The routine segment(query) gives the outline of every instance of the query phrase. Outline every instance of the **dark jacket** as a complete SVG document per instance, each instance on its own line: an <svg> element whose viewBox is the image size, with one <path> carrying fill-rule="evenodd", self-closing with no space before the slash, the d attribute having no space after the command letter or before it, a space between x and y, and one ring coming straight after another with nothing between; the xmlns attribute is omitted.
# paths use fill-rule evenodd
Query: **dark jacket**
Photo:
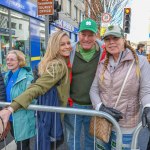
<svg viewBox="0 0 150 150"><path fill-rule="evenodd" d="M2 102L6 101L6 93L5 86L3 78L1 71L0 69L0 101Z"/></svg>
<svg viewBox="0 0 150 150"><path fill-rule="evenodd" d="M50 112L46 112L38 111L37 114L37 127L38 131L37 138L39 138L35 141L38 141L38 148L36 142L36 146L35 150L39 149L40 150L51 150L51 142L55 141L60 141L63 137L63 130L61 122L61 118L60 113ZM56 86L54 86L43 95L38 97L38 101L37 103L38 105L53 106L59 106L59 99L57 90Z"/></svg>

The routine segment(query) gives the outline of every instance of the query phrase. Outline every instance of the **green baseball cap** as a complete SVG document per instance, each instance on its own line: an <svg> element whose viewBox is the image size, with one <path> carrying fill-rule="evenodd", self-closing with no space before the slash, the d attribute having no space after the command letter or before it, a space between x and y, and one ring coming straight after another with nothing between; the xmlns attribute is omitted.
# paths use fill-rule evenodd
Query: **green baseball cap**
<svg viewBox="0 0 150 150"><path fill-rule="evenodd" d="M120 26L116 25L111 25L107 27L102 39L103 39L108 36L111 35L115 36L116 37L124 37L124 32Z"/></svg>
<svg viewBox="0 0 150 150"><path fill-rule="evenodd" d="M93 31L91 32L97 33L98 30L97 23L93 20L89 18L90 19L86 19L84 20L80 23L79 32L86 30Z"/></svg>

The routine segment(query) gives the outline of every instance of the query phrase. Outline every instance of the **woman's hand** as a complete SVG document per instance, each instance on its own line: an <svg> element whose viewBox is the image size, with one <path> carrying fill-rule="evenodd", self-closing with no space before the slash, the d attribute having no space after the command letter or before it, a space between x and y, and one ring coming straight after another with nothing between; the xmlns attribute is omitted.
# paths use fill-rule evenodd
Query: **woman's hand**
<svg viewBox="0 0 150 150"><path fill-rule="evenodd" d="M107 107L103 104L102 104L99 109L99 111L102 111L107 113L116 119L117 122L119 122L119 120L123 118L123 114L119 111L113 108Z"/></svg>
<svg viewBox="0 0 150 150"><path fill-rule="evenodd" d="M6 128L7 124L7 123L12 112L6 108L4 108L4 109L0 111L0 115L3 120L4 126L4 130ZM2 128L1 126L0 128ZM2 129L1 131L3 131Z"/></svg>

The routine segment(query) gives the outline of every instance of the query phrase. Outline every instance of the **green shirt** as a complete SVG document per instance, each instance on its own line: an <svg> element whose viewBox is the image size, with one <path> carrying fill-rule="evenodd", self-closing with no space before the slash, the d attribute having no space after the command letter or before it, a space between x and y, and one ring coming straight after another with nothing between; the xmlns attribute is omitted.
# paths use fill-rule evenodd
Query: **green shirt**
<svg viewBox="0 0 150 150"><path fill-rule="evenodd" d="M94 55L96 51L96 46L93 46L93 48L89 50L84 50L81 46L80 44L79 46L79 51L85 61L88 62L91 60Z"/></svg>

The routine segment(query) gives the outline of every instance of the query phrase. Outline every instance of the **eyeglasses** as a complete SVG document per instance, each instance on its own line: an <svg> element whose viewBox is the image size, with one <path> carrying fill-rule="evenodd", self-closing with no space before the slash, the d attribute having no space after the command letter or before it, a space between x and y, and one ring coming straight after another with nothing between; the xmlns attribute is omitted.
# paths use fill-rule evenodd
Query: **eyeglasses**
<svg viewBox="0 0 150 150"><path fill-rule="evenodd" d="M6 62L10 61L11 62L19 61L16 59L6 59Z"/></svg>

